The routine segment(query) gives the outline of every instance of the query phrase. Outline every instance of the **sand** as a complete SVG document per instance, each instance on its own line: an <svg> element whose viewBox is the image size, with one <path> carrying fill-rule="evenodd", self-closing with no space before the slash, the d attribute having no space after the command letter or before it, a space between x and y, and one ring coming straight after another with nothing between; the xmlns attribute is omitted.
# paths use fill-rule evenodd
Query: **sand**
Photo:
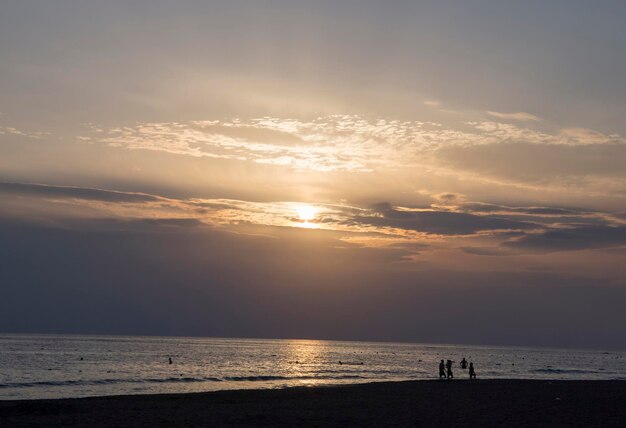
<svg viewBox="0 0 626 428"><path fill-rule="evenodd" d="M247 390L184 394L142 395L50 400L0 401L0 427L127 427L254 426L382 426L386 425L460 427L626 427L626 381L604 381L456 380L396 382L327 387L292 388L276 390Z"/></svg>

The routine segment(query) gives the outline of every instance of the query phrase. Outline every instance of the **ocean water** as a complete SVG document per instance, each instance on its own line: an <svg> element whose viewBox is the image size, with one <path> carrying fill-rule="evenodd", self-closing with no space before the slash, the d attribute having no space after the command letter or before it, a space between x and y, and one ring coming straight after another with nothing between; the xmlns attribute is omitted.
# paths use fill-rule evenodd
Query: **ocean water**
<svg viewBox="0 0 626 428"><path fill-rule="evenodd" d="M249 388L272 388L438 378L438 364L441 359L455 360L453 372L456 378L467 378L467 371L458 366L463 357L474 362L478 378L573 379L626 379L626 352L446 345L296 340L96 336L50 335L0 335L0 400L76 397L129 394L170 393L193 392Z"/></svg>

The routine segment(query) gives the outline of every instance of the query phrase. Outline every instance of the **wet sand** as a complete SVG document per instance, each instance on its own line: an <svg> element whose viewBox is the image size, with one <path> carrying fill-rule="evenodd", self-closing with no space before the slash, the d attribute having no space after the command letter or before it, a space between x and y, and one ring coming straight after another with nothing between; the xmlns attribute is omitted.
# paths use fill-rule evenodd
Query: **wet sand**
<svg viewBox="0 0 626 428"><path fill-rule="evenodd" d="M626 381L602 381L456 380L396 382L327 387L292 388L277 390L246 390L188 394L144 395L52 400L0 401L0 427L128 427L257 426L376 426L393 425L431 427L626 427Z"/></svg>

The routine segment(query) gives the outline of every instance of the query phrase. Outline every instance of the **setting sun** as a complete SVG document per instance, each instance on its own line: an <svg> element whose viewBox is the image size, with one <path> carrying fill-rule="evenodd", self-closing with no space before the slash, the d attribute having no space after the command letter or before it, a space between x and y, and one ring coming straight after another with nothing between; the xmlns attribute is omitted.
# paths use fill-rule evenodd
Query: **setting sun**
<svg viewBox="0 0 626 428"><path fill-rule="evenodd" d="M299 205L294 208L297 213L298 217L301 221L307 222L314 219L318 211L316 207L306 204L302 204L304 205Z"/></svg>

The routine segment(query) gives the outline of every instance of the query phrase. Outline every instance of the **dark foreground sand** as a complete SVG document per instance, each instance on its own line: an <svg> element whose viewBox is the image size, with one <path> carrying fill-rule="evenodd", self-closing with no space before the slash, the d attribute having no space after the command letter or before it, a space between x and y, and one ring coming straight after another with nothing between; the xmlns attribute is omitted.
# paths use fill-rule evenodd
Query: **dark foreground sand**
<svg viewBox="0 0 626 428"><path fill-rule="evenodd" d="M128 396L75 399L19 401L0 401L0 427L84 427L121 427L130 426L153 427L228 426L378 426L387 425L455 427L462 426L485 427L626 427L626 381L555 381L487 380L469 381L426 381L379 383L333 387L227 391L190 394Z"/></svg>

